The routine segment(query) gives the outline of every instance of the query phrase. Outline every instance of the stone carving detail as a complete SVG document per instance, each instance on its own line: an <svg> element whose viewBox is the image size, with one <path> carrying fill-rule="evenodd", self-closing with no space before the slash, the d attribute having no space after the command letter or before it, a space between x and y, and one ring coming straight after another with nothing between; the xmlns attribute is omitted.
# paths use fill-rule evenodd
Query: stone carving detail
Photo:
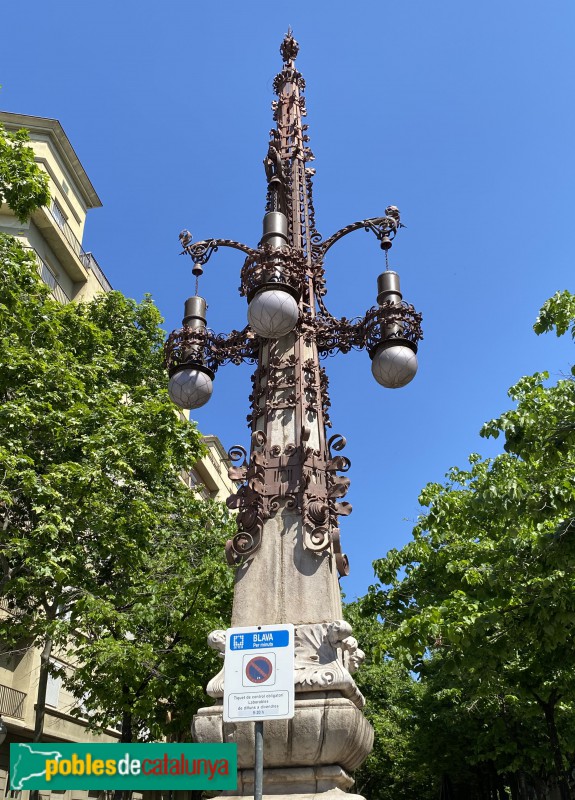
<svg viewBox="0 0 575 800"><path fill-rule="evenodd" d="M208 645L213 649L217 650L220 658L224 660L226 640L226 631L222 630L215 630L210 633L207 638ZM224 685L224 667L209 681L206 690L208 695L215 698L223 697Z"/></svg>
<svg viewBox="0 0 575 800"><path fill-rule="evenodd" d="M226 631L222 630L213 630L208 636L208 645L219 652L221 658L224 658L226 639Z"/></svg>
<svg viewBox="0 0 575 800"><path fill-rule="evenodd" d="M359 708L364 707L365 701L352 676L366 656L358 647L357 640L351 636L352 630L350 625L341 619L330 623L318 623L310 625L298 625L295 634L295 679L296 691L306 692L323 690L338 691L345 697L349 699Z"/></svg>
<svg viewBox="0 0 575 800"><path fill-rule="evenodd" d="M352 627L345 620L337 620L330 623L319 623L307 625L298 625L295 630L295 692L336 691L351 701L359 708L364 707L365 701L352 676L364 660L365 655L352 635ZM207 693L214 698L223 698L224 684L224 668L211 679L207 687ZM217 630L210 633L208 637L209 646L217 650L223 659L225 650L226 631Z"/></svg>

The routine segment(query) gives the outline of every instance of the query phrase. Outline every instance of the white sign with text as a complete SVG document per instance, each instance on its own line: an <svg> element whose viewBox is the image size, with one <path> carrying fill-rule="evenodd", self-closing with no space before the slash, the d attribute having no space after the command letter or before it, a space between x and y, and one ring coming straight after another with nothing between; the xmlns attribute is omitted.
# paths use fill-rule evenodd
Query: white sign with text
<svg viewBox="0 0 575 800"><path fill-rule="evenodd" d="M282 719L288 719L294 717L294 626L290 624L233 628L227 629L224 670L224 702L223 719L227 722Z"/></svg>

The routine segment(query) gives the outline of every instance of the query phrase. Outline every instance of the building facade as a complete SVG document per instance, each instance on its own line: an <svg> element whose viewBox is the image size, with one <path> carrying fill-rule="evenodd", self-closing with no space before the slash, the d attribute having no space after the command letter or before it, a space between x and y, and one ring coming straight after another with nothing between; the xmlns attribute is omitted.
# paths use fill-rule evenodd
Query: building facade
<svg viewBox="0 0 575 800"><path fill-rule="evenodd" d="M208 452L195 464L193 468L184 479L191 488L195 488L203 498L224 502L228 497L237 492L237 486L228 476L228 469L231 463L227 453L218 437L214 435L204 435L203 440Z"/></svg>
<svg viewBox="0 0 575 800"><path fill-rule="evenodd" d="M41 277L51 289L55 299L64 303L73 300L87 300L112 288L93 253L85 249L82 242L87 212L102 205L96 192L61 125L57 120L0 111L0 122L8 132L26 128L30 134L30 146L34 150L36 161L49 176L50 206L39 208L25 224L20 223L6 204L0 206L0 231L13 235L34 251Z"/></svg>

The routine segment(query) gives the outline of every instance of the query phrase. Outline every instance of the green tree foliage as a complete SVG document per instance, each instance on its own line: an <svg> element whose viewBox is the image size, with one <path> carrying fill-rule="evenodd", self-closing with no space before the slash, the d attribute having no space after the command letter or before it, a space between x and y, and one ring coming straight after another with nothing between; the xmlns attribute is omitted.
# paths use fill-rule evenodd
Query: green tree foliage
<svg viewBox="0 0 575 800"><path fill-rule="evenodd" d="M545 302L534 325L534 329L537 334L545 333L555 330L557 336L561 336L569 330L573 339L575 339L575 296L566 290L558 292L551 298Z"/></svg>
<svg viewBox="0 0 575 800"><path fill-rule="evenodd" d="M36 165L33 150L26 144L29 140L28 132L24 129L14 132L7 132L2 124L0 127L0 204L7 203L20 221L24 222L35 209L49 203L48 175Z"/></svg>
<svg viewBox="0 0 575 800"><path fill-rule="evenodd" d="M226 625L231 612L232 576L222 559L223 535L229 526L224 508L214 503L197 503L193 513L176 514L152 544L149 556L130 571L129 580L113 581L105 597L85 596L77 609L79 618L88 626L75 641L74 655L78 665L69 682L77 696L84 696L91 727L103 727L113 719L122 720L122 740L151 739L166 736L176 740L189 740L193 715L207 700L204 687L221 666L214 651L207 648L206 637L209 631Z"/></svg>
<svg viewBox="0 0 575 800"><path fill-rule="evenodd" d="M427 510L413 530L413 539L400 551L393 550L374 564L382 585L374 586L362 603L363 612L381 618L380 645L385 653L417 674L422 687L412 710L422 732L418 751L438 780L443 772L449 774L459 798L506 796L504 786L516 797L527 797L528 787L539 798L553 785L559 786L563 798L569 797L568 774L575 765L575 590L575 381L569 377L549 386L546 372L520 379L508 392L516 407L484 425L481 436L503 439L504 452L491 460L471 455L468 469L451 469L444 484L429 484L421 493L420 502ZM574 327L575 297L565 291L554 296L543 307L535 327L538 333L555 329L559 335Z"/></svg>
<svg viewBox="0 0 575 800"><path fill-rule="evenodd" d="M55 649L74 651L81 660L72 684L94 711L94 724L108 724L131 710L130 726L134 735L147 728L155 735L166 728L167 712L180 708L183 693L191 698L187 710L200 701L207 671L205 637L231 603L231 576L221 567L221 552L229 521L220 505L201 500L180 481L181 471L189 469L202 452L201 438L193 425L178 418L168 398L161 356L163 340L159 312L148 297L139 304L113 291L89 303L62 305L56 303L38 277L34 261L13 238L0 235L0 590L3 601L18 608L22 615L0 620L0 640L43 646L45 664Z"/></svg>
<svg viewBox="0 0 575 800"><path fill-rule="evenodd" d="M434 788L433 778L420 755L420 746L425 734L425 721L423 735L416 714L421 705L422 684L416 681L404 664L399 661L385 657L381 644L382 631L380 622L372 616L362 616L361 602L357 601L344 606L346 619L351 623L354 633L366 655L365 662L354 677L366 700L365 713L374 728L375 734L373 750L367 760L355 774L356 785L353 791L372 800L394 800L399 797L405 800L436 800L437 794Z"/></svg>

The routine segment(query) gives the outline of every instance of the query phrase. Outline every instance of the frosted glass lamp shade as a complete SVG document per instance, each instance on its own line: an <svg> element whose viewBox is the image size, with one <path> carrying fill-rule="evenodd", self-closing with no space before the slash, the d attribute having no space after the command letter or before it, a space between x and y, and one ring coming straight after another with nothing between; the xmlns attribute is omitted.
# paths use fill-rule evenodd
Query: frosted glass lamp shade
<svg viewBox="0 0 575 800"><path fill-rule="evenodd" d="M182 369L171 376L168 385L168 392L171 399L176 405L183 409L196 409L206 404L212 395L213 385L212 378L204 371L196 368Z"/></svg>
<svg viewBox="0 0 575 800"><path fill-rule="evenodd" d="M382 346L376 352L372 360L372 374L379 384L387 388L400 388L408 384L414 377L417 371L418 365L416 353L409 346L397 344L389 346Z"/></svg>
<svg viewBox="0 0 575 800"><path fill-rule="evenodd" d="M257 294L251 301L248 307L248 321L253 331L263 338L274 339L280 338L293 330L298 320L299 312L297 303L293 296L287 292L280 289L265 289Z"/></svg>

